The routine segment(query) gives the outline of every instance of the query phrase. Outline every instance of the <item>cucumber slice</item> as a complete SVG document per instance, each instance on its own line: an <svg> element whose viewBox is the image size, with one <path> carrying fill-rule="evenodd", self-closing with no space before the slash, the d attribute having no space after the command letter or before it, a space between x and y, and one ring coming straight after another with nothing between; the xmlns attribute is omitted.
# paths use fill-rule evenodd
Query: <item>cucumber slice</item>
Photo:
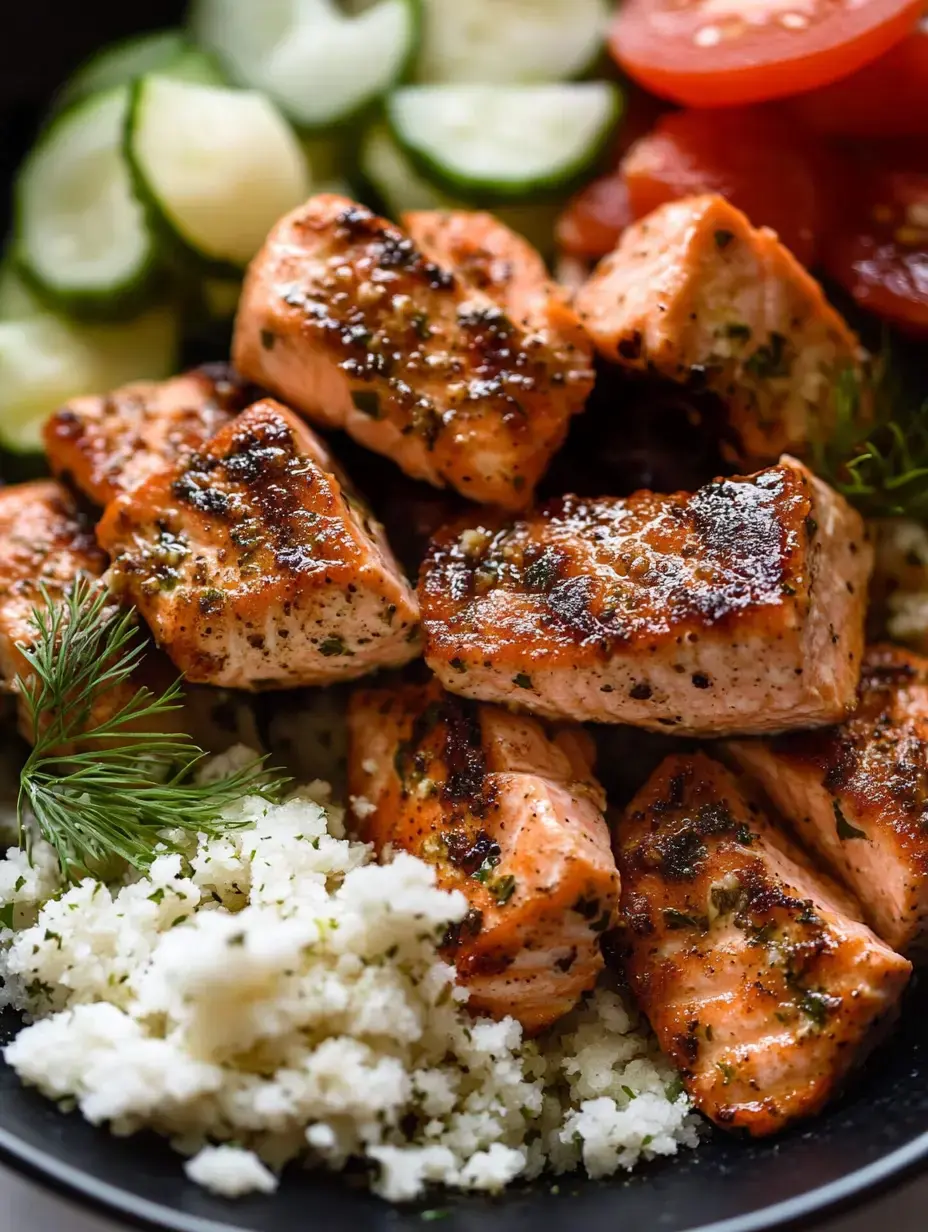
<svg viewBox="0 0 928 1232"><path fill-rule="evenodd" d="M201 261L219 267L243 267L257 251L277 218L303 201L311 192L308 168L296 136L270 100L256 92L202 86L153 75L136 82L126 132L126 151L139 194L149 205L154 221L188 252Z"/></svg>
<svg viewBox="0 0 928 1232"><path fill-rule="evenodd" d="M379 198L388 214L396 220L407 210L453 209L460 203L436 186L420 172L398 145L384 125L378 124L369 129L362 142L360 153L360 172Z"/></svg>
<svg viewBox="0 0 928 1232"><path fill-rule="evenodd" d="M505 200L561 190L578 180L600 157L620 112L621 95L615 85L605 82L532 86L412 86L395 91L387 101L386 114L392 133L402 147L435 183L470 200Z"/></svg>
<svg viewBox="0 0 928 1232"><path fill-rule="evenodd" d="M579 76L592 65L600 54L613 6L606 0L424 0L422 45L418 68L418 80L439 83L475 82L509 84L553 81Z"/></svg>
<svg viewBox="0 0 928 1232"><path fill-rule="evenodd" d="M86 99L56 117L45 130L21 169L15 190L15 259L28 280L35 284L45 299L76 315L117 317L144 300L156 272L156 244L142 206L134 194L130 173L122 156L122 143L129 102L128 87L120 87Z"/></svg>
<svg viewBox="0 0 928 1232"><path fill-rule="evenodd" d="M380 0L347 11L334 0L262 0L261 4L238 0L195 0L191 25L199 41L214 52L233 82L266 92L297 126L313 130L345 122L378 98L404 77L416 53L419 34L420 0Z"/></svg>
<svg viewBox="0 0 928 1232"><path fill-rule="evenodd" d="M385 126L376 124L366 133L361 147L360 162L361 173L391 217L398 220L404 212L416 210L441 210L469 208L468 203L445 192L425 177L392 138ZM555 222L564 205L564 198L502 203L493 212L506 225L532 242L545 257L553 255L555 244Z"/></svg>
<svg viewBox="0 0 928 1232"><path fill-rule="evenodd" d="M0 445L19 453L41 450L41 428L46 418L65 401L81 394L103 392L136 379L158 379L168 376L175 368L179 334L174 314L165 309L156 309L135 320L116 325L75 325L48 313L28 320L0 321Z"/></svg>
<svg viewBox="0 0 928 1232"><path fill-rule="evenodd" d="M106 47L83 64L66 83L55 101L57 106L68 105L93 93L129 83L139 76L154 72L181 79L216 85L225 84L217 63L210 55L193 45L183 30L167 29L125 39Z"/></svg>
<svg viewBox="0 0 928 1232"><path fill-rule="evenodd" d="M19 319L27 319L41 314L47 310L45 306L19 275L13 262L7 257L0 265L0 321Z"/></svg>

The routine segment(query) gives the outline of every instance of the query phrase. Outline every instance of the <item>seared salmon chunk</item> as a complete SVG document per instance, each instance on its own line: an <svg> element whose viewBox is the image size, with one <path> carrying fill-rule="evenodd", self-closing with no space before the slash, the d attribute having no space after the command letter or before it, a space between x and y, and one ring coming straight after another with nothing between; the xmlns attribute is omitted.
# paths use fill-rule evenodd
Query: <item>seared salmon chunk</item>
<svg viewBox="0 0 928 1232"><path fill-rule="evenodd" d="M103 506L120 493L131 489L157 470L200 448L217 430L258 397L253 388L239 379L227 364L207 365L166 381L133 383L103 396L85 396L74 399L51 416L44 429L44 444L51 468L60 477L72 483L95 504Z"/></svg>
<svg viewBox="0 0 928 1232"><path fill-rule="evenodd" d="M103 577L108 561L94 539L92 523L78 509L71 494L55 480L41 480L0 489L0 690L13 693L17 676L29 677L30 667L19 646L35 646L39 635L30 618L36 609L46 610L48 602L63 601L80 575L105 587ZM147 654L129 681L96 695L87 709L86 722L95 727L128 703L138 687L144 685L160 692L177 676L171 667L156 654ZM17 699L19 729L27 741L34 737L33 719L22 699Z"/></svg>
<svg viewBox="0 0 928 1232"><path fill-rule="evenodd" d="M745 216L721 197L708 194L666 204L625 230L616 250L600 263L574 300L579 317L601 355L628 368L656 372L673 380L719 393L728 408L728 453L740 463L765 464L784 452L804 454L811 441L827 439L835 419L838 383L845 393L863 390L864 373L859 342L838 313L829 305L821 288L768 228L753 229Z"/></svg>
<svg viewBox="0 0 928 1232"><path fill-rule="evenodd" d="M4 690L10 690L16 677L28 666L16 643L34 644L37 634L31 623L32 611L45 606L42 587L51 600L64 597L80 573L91 579L102 577L107 565L107 558L95 541L92 522L80 513L71 494L57 480L38 480L0 489L0 684Z"/></svg>
<svg viewBox="0 0 928 1232"><path fill-rule="evenodd" d="M191 681L244 689L290 688L362 675L379 667L403 664L418 655L416 599L391 553L380 528L352 492L320 440L284 406L263 399L225 426L203 448L110 503L98 528L98 538L113 559L114 581L126 590L150 626L157 642Z"/></svg>
<svg viewBox="0 0 928 1232"><path fill-rule="evenodd" d="M433 541L419 580L427 661L448 689L471 698L512 704L551 717L629 724L677 734L751 733L828 723L843 718L854 706L862 652L864 608L871 555L861 519L843 499L794 460L788 459L753 476L718 480L692 494L657 495L646 491L624 498L558 498L516 523L496 519L443 531Z"/></svg>
<svg viewBox="0 0 928 1232"><path fill-rule="evenodd" d="M858 920L858 904L809 862L747 797L731 773L708 756L668 757L629 806L616 836L629 982L663 1049L678 1068L695 1105L719 1126L763 1136L818 1112L893 1021L912 967Z"/></svg>
<svg viewBox="0 0 928 1232"><path fill-rule="evenodd" d="M851 718L839 726L813 732L793 733L768 741L737 741L726 745L727 753L762 789L795 828L801 840L821 857L822 862L860 899L867 922L894 950L924 959L928 950L928 660L892 646L870 647L865 656L857 709Z"/></svg>
<svg viewBox="0 0 928 1232"><path fill-rule="evenodd" d="M435 866L441 887L462 891L471 908L447 940L447 950L470 994L470 1008L499 1017L512 1014L532 1033L564 1015L594 982L603 964L599 937L613 922L619 885L603 813L604 795L592 772L592 747L583 729L548 730L535 719L513 715L500 708L470 703L446 693L434 681L424 686L409 684L354 692L349 711L349 789L362 836L382 851L386 846L407 851Z"/></svg>
<svg viewBox="0 0 928 1232"><path fill-rule="evenodd" d="M392 459L410 475L438 486L452 486L472 499L515 509L527 506L538 481L592 387L591 348L564 307L561 293L548 283L541 260L526 242L486 214L413 215L413 236L344 197L318 195L279 222L249 269L236 321L233 355L236 367L321 425L344 429L361 444Z"/></svg>

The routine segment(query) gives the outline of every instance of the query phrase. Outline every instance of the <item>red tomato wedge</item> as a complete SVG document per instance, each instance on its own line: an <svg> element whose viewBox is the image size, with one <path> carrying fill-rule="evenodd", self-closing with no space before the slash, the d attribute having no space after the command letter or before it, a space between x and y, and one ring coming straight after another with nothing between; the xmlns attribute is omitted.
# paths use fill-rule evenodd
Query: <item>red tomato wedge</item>
<svg viewBox="0 0 928 1232"><path fill-rule="evenodd" d="M827 157L816 141L805 138L794 123L769 108L745 108L722 111L690 110L670 113L659 120L652 132L633 145L620 165L632 213L638 219L669 200L709 192L719 193L745 213L753 224L770 226L799 260L810 267L816 258L818 237L824 220L820 178Z"/></svg>
<svg viewBox="0 0 928 1232"><path fill-rule="evenodd" d="M690 105L727 106L763 101L807 91L844 77L879 57L912 32L924 9L924 0L624 0L615 18L610 37L611 52L631 77L659 95Z"/></svg>
<svg viewBox="0 0 928 1232"><path fill-rule="evenodd" d="M588 184L573 197L558 220L556 228L556 241L561 252L581 259L596 260L612 251L617 244L622 232L635 218L630 205L628 191L619 168Z"/></svg>
<svg viewBox="0 0 928 1232"><path fill-rule="evenodd" d="M625 227L635 220L628 201L628 194L618 165L615 170L583 187L570 201L558 221L556 232L557 243L561 253L584 260L594 260L612 251ZM623 118L613 149L613 157L617 163L635 141L650 131L660 116L666 113L667 105L640 91L632 89L628 92Z"/></svg>
<svg viewBox="0 0 928 1232"><path fill-rule="evenodd" d="M910 36L877 60L848 77L791 100L789 106L797 121L823 135L859 137L904 136L928 136L928 28L923 24Z"/></svg>
<svg viewBox="0 0 928 1232"><path fill-rule="evenodd" d="M831 158L815 139L807 138L786 118L770 108L747 108L722 111L689 110L664 114L650 132L630 146L617 170L589 184L573 198L558 222L557 238L564 253L591 260L611 252L627 224L669 201L705 192L719 192L745 213L754 224L770 226L804 265L814 264L826 206L820 183Z"/></svg>
<svg viewBox="0 0 928 1232"><path fill-rule="evenodd" d="M853 169L858 186L858 203L850 217L838 209L826 244L825 261L829 273L849 291L858 304L907 333L928 338L928 164L923 159L918 169L876 169L860 164ZM845 191L845 201L853 198Z"/></svg>

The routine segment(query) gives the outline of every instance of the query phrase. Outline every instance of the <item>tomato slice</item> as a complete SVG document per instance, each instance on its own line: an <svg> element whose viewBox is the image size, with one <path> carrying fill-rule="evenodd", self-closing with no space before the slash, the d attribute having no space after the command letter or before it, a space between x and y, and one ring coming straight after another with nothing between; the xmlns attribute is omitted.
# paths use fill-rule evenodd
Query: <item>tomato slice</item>
<svg viewBox="0 0 928 1232"><path fill-rule="evenodd" d="M614 250L622 232L634 219L629 200L629 193L619 168L611 173L591 182L572 198L558 220L556 228L556 238L559 249L568 255L587 260L595 260Z"/></svg>
<svg viewBox="0 0 928 1232"><path fill-rule="evenodd" d="M924 0L625 0L615 17L609 41L614 56L630 76L659 95L690 105L715 106L737 105L787 96L818 87L848 75L877 58L912 32L924 8Z"/></svg>
<svg viewBox="0 0 928 1232"><path fill-rule="evenodd" d="M791 121L769 108L747 108L722 111L689 110L671 113L659 120L653 131L632 146L621 164L633 216L641 217L665 202L704 192L718 192L745 213L753 224L771 226L799 260L811 266L815 259L823 212L819 177L828 156L815 142L805 137Z"/></svg>
<svg viewBox="0 0 928 1232"><path fill-rule="evenodd" d="M620 168L616 166L615 170L585 186L570 201L558 221L556 232L557 245L562 253L584 260L594 260L612 251L625 227L634 220ZM650 131L659 117L667 112L666 105L641 91L633 89L627 95L623 119L612 154L616 164L635 141Z"/></svg>
<svg viewBox="0 0 928 1232"><path fill-rule="evenodd" d="M869 169L859 164L853 170L867 185L850 220L836 211L835 226L826 243L825 262L829 273L848 290L858 304L911 335L928 338L928 166L923 160L919 169Z"/></svg>
<svg viewBox="0 0 928 1232"><path fill-rule="evenodd" d="M877 60L848 77L791 100L790 110L799 123L825 135L860 137L898 136L928 136L928 26L923 23L917 31Z"/></svg>

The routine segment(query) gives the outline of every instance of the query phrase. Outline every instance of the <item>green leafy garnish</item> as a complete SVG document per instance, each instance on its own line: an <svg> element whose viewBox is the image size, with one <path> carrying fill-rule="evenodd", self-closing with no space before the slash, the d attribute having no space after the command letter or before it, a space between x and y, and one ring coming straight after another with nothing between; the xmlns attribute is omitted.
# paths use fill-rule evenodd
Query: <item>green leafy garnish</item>
<svg viewBox="0 0 928 1232"><path fill-rule="evenodd" d="M64 877L93 873L115 857L142 871L162 851L179 850L178 844L164 838L164 830L216 834L248 824L219 819L223 810L248 794L276 798L285 781L270 777L261 759L209 783L194 781L194 771L206 754L185 734L161 730L161 719L183 706L179 680L158 695L143 686L113 699L114 691L127 684L146 650L131 611L117 608L106 591L80 576L65 599L58 601L42 588L42 604L31 613L34 642L17 644L30 668L17 677L16 687L25 702L34 745L21 771L17 809L21 845L28 846L27 809L32 813L40 834L55 849Z"/></svg>
<svg viewBox="0 0 928 1232"><path fill-rule="evenodd" d="M838 800L833 800L833 808L836 824L837 837L843 841L854 839L867 839L868 836L865 831L852 825L845 816Z"/></svg>
<svg viewBox="0 0 928 1232"><path fill-rule="evenodd" d="M707 921L703 919L694 917L672 908L665 908L663 912L664 922L668 929L673 930L696 928L706 931Z"/></svg>
<svg viewBox="0 0 928 1232"><path fill-rule="evenodd" d="M723 1086L727 1086L733 1081L736 1076L736 1071L730 1064L723 1062L717 1062L716 1067L721 1073L723 1077Z"/></svg>
<svg viewBox="0 0 928 1232"><path fill-rule="evenodd" d="M813 454L813 467L867 517L895 517L928 518L928 402L906 397L887 347L875 365L871 379L866 380L853 368L844 368L837 376L834 387L834 425L829 441L818 442ZM863 397L873 399L873 415L864 414Z"/></svg>

